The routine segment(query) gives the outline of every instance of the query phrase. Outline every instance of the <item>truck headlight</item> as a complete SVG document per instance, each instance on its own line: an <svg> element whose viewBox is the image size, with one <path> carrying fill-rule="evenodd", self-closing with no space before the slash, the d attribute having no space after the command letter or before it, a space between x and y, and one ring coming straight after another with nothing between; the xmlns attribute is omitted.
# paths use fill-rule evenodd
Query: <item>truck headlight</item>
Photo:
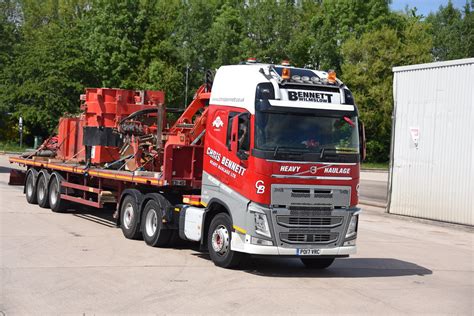
<svg viewBox="0 0 474 316"><path fill-rule="evenodd" d="M255 219L255 232L259 234L270 238L272 236L271 235L267 218L265 214L259 213L254 213Z"/></svg>
<svg viewBox="0 0 474 316"><path fill-rule="evenodd" d="M351 218L347 232L345 238L349 238L355 236L357 232L358 220L358 215L353 215Z"/></svg>
<svg viewBox="0 0 474 316"><path fill-rule="evenodd" d="M254 214L255 231L256 233L266 237L271 238L271 234L269 225L267 217L265 213L260 209L254 205L250 205L249 207L249 211Z"/></svg>

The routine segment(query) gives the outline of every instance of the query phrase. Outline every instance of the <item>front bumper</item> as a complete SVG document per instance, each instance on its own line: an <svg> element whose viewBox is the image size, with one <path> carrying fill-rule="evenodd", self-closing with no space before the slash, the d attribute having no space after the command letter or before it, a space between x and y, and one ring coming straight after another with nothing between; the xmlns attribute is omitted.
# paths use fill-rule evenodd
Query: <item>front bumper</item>
<svg viewBox="0 0 474 316"><path fill-rule="evenodd" d="M302 257L297 254L297 248L290 248L274 246L265 246L252 244L250 243L251 235L234 232L233 231L231 241L231 249L235 251L251 254L260 255L270 255L289 256ZM328 248L323 248L319 249L317 256L346 256L350 255L355 254L357 249L356 244L351 246L344 246ZM301 248L305 248L305 246L300 244ZM316 248L313 244L310 248Z"/></svg>
<svg viewBox="0 0 474 316"><path fill-rule="evenodd" d="M235 251L252 254L263 255L297 256L301 252L319 256L347 256L356 253L357 224L360 208L322 208L317 206L299 207L267 207L253 203L248 208L245 229L238 229L232 234L231 249ZM266 216L266 223L259 218L261 225L257 225L256 215L258 213ZM352 219L356 219L356 224L349 230ZM255 228L259 226L259 231Z"/></svg>

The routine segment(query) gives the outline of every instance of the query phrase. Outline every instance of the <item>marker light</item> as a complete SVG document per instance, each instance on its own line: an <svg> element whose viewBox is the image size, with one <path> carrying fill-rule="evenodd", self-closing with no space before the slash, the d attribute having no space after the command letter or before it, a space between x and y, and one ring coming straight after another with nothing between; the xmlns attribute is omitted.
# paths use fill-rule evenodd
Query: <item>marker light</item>
<svg viewBox="0 0 474 316"><path fill-rule="evenodd" d="M288 68L283 68L282 73L282 79L285 80L289 80L290 78L290 69Z"/></svg>
<svg viewBox="0 0 474 316"><path fill-rule="evenodd" d="M255 57L251 57L247 59L247 63L256 63L256 58Z"/></svg>
<svg viewBox="0 0 474 316"><path fill-rule="evenodd" d="M307 76L303 76L302 75L301 80L306 82L310 81L310 78Z"/></svg>
<svg viewBox="0 0 474 316"><path fill-rule="evenodd" d="M290 66L290 62L287 60L283 60L281 63L282 66Z"/></svg>
<svg viewBox="0 0 474 316"><path fill-rule="evenodd" d="M327 81L330 83L336 83L336 72L333 70L329 70L328 73Z"/></svg>
<svg viewBox="0 0 474 316"><path fill-rule="evenodd" d="M319 82L320 80L318 77L314 76L312 78L311 76L311 81L315 82Z"/></svg>
<svg viewBox="0 0 474 316"><path fill-rule="evenodd" d="M294 81L301 82L301 77L298 75L294 75L290 78Z"/></svg>

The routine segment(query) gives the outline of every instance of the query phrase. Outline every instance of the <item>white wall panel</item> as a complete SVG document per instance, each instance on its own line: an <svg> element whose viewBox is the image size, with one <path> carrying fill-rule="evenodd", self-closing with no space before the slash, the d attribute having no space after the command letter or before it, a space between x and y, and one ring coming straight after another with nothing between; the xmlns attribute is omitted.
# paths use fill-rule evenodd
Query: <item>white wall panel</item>
<svg viewBox="0 0 474 316"><path fill-rule="evenodd" d="M399 67L394 67L394 127L390 182L389 212L404 215L470 225L474 225L474 58L445 62ZM410 130L414 128L419 130L418 148L415 145Z"/></svg>

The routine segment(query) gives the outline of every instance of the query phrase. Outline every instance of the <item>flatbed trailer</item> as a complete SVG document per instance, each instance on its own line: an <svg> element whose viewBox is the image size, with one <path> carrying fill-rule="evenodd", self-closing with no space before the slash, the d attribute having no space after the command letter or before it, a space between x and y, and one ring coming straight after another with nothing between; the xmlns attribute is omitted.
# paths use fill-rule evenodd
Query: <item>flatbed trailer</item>
<svg viewBox="0 0 474 316"><path fill-rule="evenodd" d="M85 95L81 96L83 113L78 116L61 118L58 135L48 140L33 154L10 158L10 162L26 166L27 171L11 171L10 183L23 186L27 201L56 212L64 212L78 204L112 210L117 223L126 238L144 240L149 246L169 246L181 239L200 243L202 249L208 251L214 263L222 267L236 267L245 255L297 256L309 268L326 268L336 259L355 253L359 211L358 200L359 166L365 154L365 141L363 125L358 119L358 112L349 89L331 73L292 67L253 63L221 67L214 78L199 88L192 102L175 122L167 122L163 93L159 91L138 92L118 89L87 89Z"/></svg>

